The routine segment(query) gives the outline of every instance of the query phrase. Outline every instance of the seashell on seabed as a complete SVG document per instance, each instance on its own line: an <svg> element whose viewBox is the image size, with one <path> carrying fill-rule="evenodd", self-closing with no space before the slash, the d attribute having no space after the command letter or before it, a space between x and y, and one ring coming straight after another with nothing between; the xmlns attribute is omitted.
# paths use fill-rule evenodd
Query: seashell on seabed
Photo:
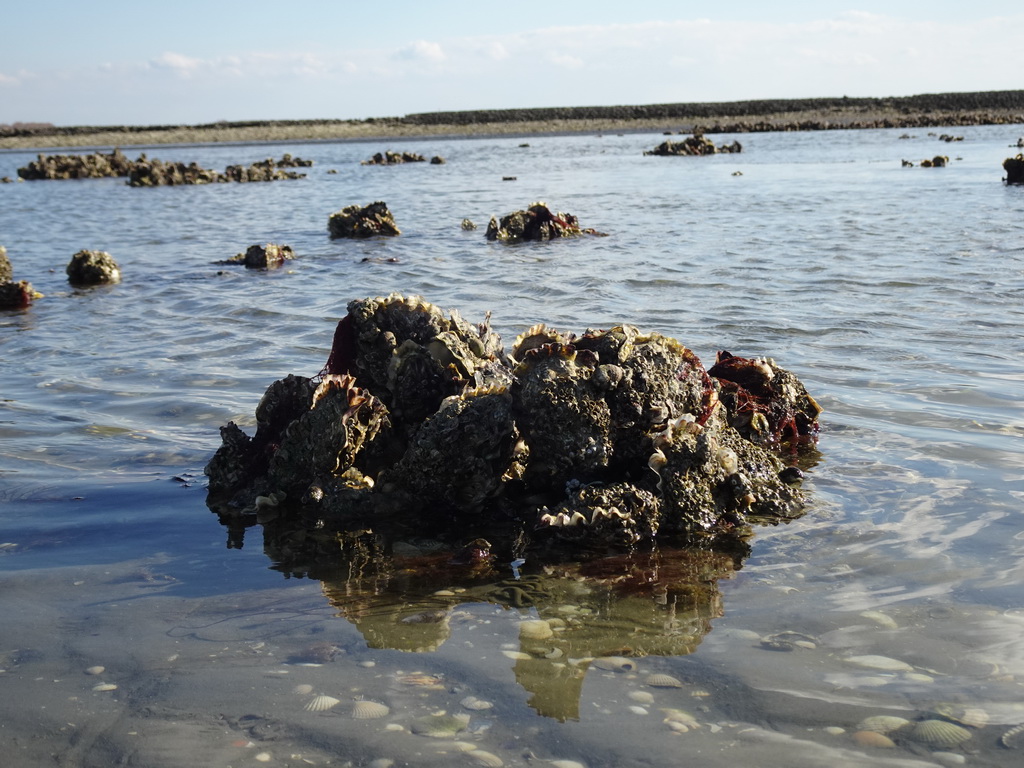
<svg viewBox="0 0 1024 768"><path fill-rule="evenodd" d="M958 746L971 738L971 733L965 728L945 720L926 720L916 723L913 727L901 733L908 739L917 743L936 749L947 749Z"/></svg>
<svg viewBox="0 0 1024 768"><path fill-rule="evenodd" d="M500 758L492 753L483 750L475 749L464 754L477 765L487 768L501 768L504 764Z"/></svg>
<svg viewBox="0 0 1024 768"><path fill-rule="evenodd" d="M879 655L859 655L845 658L844 662L865 668L878 670L891 671L913 671L913 666L903 661Z"/></svg>
<svg viewBox="0 0 1024 768"><path fill-rule="evenodd" d="M897 716L879 715L866 718L856 725L854 731L869 731L883 734L887 734L905 726L909 725L911 721Z"/></svg>
<svg viewBox="0 0 1024 768"><path fill-rule="evenodd" d="M553 631L550 625L547 621L540 619L523 620L519 624L519 635L521 639L528 640L543 640L552 637Z"/></svg>
<svg viewBox="0 0 1024 768"><path fill-rule="evenodd" d="M479 711L490 709L494 706L492 703L472 695L464 698L460 701L460 705L465 708L470 710Z"/></svg>
<svg viewBox="0 0 1024 768"><path fill-rule="evenodd" d="M682 688L684 684L680 680L670 675L661 673L656 673L648 676L645 680L646 685L658 688Z"/></svg>
<svg viewBox="0 0 1024 768"><path fill-rule="evenodd" d="M410 725L410 730L415 734L432 738L449 738L466 729L470 721L470 715L426 715L413 720Z"/></svg>
<svg viewBox="0 0 1024 768"><path fill-rule="evenodd" d="M1002 746L1008 749L1024 749L1024 724L1019 724L1010 728L1000 736L999 742Z"/></svg>
<svg viewBox="0 0 1024 768"><path fill-rule="evenodd" d="M307 703L304 708L306 711L315 712L327 711L340 703L340 700L331 696L323 694L319 694L312 697Z"/></svg>
<svg viewBox="0 0 1024 768"><path fill-rule="evenodd" d="M353 719L375 719L387 716L390 712L390 708L386 705L375 701L367 700L358 700L353 703L352 712Z"/></svg>
<svg viewBox="0 0 1024 768"><path fill-rule="evenodd" d="M592 663L596 668L608 671L621 672L631 672L636 671L637 667L636 662L629 658L618 656L596 657Z"/></svg>
<svg viewBox="0 0 1024 768"><path fill-rule="evenodd" d="M974 728L981 728L988 724L990 716L984 709L974 706L963 706L958 704L944 702L935 704L929 709L939 719L943 719L961 725Z"/></svg>

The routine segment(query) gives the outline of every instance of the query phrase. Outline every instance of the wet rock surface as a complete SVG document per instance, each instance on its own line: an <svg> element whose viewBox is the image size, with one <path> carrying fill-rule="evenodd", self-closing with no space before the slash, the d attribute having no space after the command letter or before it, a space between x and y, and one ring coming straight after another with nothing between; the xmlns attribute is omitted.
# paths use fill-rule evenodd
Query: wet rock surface
<svg viewBox="0 0 1024 768"><path fill-rule="evenodd" d="M13 268L4 246L0 245L0 310L17 310L27 308L37 298L41 298L42 294L37 293L28 281L13 281Z"/></svg>
<svg viewBox="0 0 1024 768"><path fill-rule="evenodd" d="M1018 154L1016 157L1004 159L1003 167L1006 172L1005 182L1009 185L1013 185L1024 184L1024 154Z"/></svg>
<svg viewBox="0 0 1024 768"><path fill-rule="evenodd" d="M11 263L7 255L6 248L0 244L0 283L10 281L13 276L13 271Z"/></svg>
<svg viewBox="0 0 1024 768"><path fill-rule="evenodd" d="M37 293L28 281L5 281L0 283L0 310L14 310L27 308L37 298L41 297L41 294Z"/></svg>
<svg viewBox="0 0 1024 768"><path fill-rule="evenodd" d="M69 283L76 286L87 286L108 283L116 283L120 281L121 275L119 266L109 253L102 251L83 250L75 253L66 268Z"/></svg>
<svg viewBox="0 0 1024 768"><path fill-rule="evenodd" d="M251 438L231 422L221 429L223 444L208 465L209 505L229 528L289 520L328 530L411 529L460 542L483 537L510 556L530 551L622 551L660 539L738 540L749 534L749 523L786 521L801 514L803 493L791 484L802 475L794 466L799 448L814 441L820 409L796 378L770 360L750 360L723 353L710 371L679 341L625 325L575 336L534 325L506 353L488 320L475 325L420 298L396 295L352 301L335 331L331 354L323 371L311 378L293 375L271 384L256 410L257 430Z"/></svg>
<svg viewBox="0 0 1024 768"><path fill-rule="evenodd" d="M484 236L489 240L513 243L528 241L545 241L565 237L576 237L586 234L604 236L593 229L580 228L577 217L569 213L553 212L545 202L536 202L529 205L525 210L515 211L499 219L492 216Z"/></svg>
<svg viewBox="0 0 1024 768"><path fill-rule="evenodd" d="M231 258L216 263L228 265L241 265L250 269L270 269L280 267L287 261L295 258L294 251L291 246L268 243L263 245L257 244L249 246L245 253L240 253Z"/></svg>
<svg viewBox="0 0 1024 768"><path fill-rule="evenodd" d="M737 141L716 146L712 141L701 134L696 134L681 141L665 141L652 150L645 151L643 155L674 156L700 156L724 153L742 153L742 145Z"/></svg>
<svg viewBox="0 0 1024 768"><path fill-rule="evenodd" d="M349 238L365 238L379 236L398 236L400 232L386 203L382 201L377 201L365 206L351 205L331 215L328 220L328 231L332 239Z"/></svg>
<svg viewBox="0 0 1024 768"><path fill-rule="evenodd" d="M128 176L133 164L143 159L143 154L138 161L130 161L118 148L109 153L96 153L81 155L51 155L39 154L36 160L17 170L19 177L26 180L43 180L118 177Z"/></svg>

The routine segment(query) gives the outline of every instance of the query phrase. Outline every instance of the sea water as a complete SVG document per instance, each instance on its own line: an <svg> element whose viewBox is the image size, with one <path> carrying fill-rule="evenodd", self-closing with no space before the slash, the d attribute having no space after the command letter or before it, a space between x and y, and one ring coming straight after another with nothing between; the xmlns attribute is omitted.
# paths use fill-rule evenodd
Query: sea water
<svg viewBox="0 0 1024 768"><path fill-rule="evenodd" d="M1024 715L1024 189L1004 186L1001 165L1024 126L717 135L716 143L741 140L742 154L694 158L643 156L666 137L642 134L146 148L149 156L216 168L290 154L314 160L305 180L137 189L118 179L0 184L0 236L16 273L45 295L26 311L0 313L0 744L13 765L526 765L565 760L589 766L1018 765L1022 754L999 741ZM819 445L806 461L807 514L788 525L757 529L745 558L701 561L703 595L670 615L654 593L626 598L611 585L572 567L539 573L555 598L515 609L434 583L444 599L355 585L350 576L297 563L260 526L229 532L206 507L203 468L220 443L218 428L231 419L252 433L255 407L269 383L290 373L313 375L325 364L335 324L351 299L392 293L418 294L477 323L487 314L507 343L535 322L574 332L626 323L676 337L711 365L718 350L771 358L797 375L823 407ZM510 246L484 240L486 221L541 200L609 236ZM916 721L957 710L971 737L961 744L925 745L892 733L896 747L876 747L853 735L862 719L883 714ZM388 203L402 236L362 241L329 240L326 225L332 211L377 200ZM124 272L118 285L75 290L63 274L72 254L83 248L109 251ZM266 241L290 244L298 257L279 270L261 271L215 263ZM363 166L359 162L387 148L444 156L444 165ZM529 646L521 623L554 616L554 637ZM423 717L461 715L449 738L424 736ZM14 176L35 154L2 152L0 176ZM386 704L388 715L366 720L351 717L358 699ZM327 710L306 710L315 693L339 700ZM646 632L664 642L661 652L640 653ZM952 158L944 169L916 165L937 154ZM650 686L651 674L670 675L679 687ZM621 656L627 663L596 665L594 656Z"/></svg>

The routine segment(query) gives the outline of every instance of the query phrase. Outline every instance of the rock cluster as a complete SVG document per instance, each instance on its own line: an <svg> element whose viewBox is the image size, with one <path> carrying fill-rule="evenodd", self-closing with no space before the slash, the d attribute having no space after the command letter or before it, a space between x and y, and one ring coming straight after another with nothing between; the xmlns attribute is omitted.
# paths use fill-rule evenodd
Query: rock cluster
<svg viewBox="0 0 1024 768"><path fill-rule="evenodd" d="M269 243L262 245L256 244L249 246L245 253L240 253L231 258L217 263L230 265L239 264L251 269L268 269L282 266L288 260L294 259L295 255L291 246Z"/></svg>
<svg viewBox="0 0 1024 768"><path fill-rule="evenodd" d="M294 514L316 526L347 527L392 522L417 528L476 533L508 542L538 541L553 546L624 548L662 536L737 536L750 521L776 522L800 514L799 470L785 465L773 450L814 439L820 409L796 378L769 359L746 359L723 353L714 369L706 370L696 355L676 340L625 325L575 336L537 325L522 334L507 354L487 320L476 326L417 297L392 296L352 301L337 328L326 368L314 378L292 375L271 384L256 410L257 433L251 438L231 422L221 429L223 444L208 465L210 507L229 520L250 515L261 521Z"/></svg>
<svg viewBox="0 0 1024 768"><path fill-rule="evenodd" d="M328 221L328 231L332 239L345 238L366 238L380 235L395 236L401 234L386 203L382 201L377 201L365 206L350 205L337 212L330 215Z"/></svg>
<svg viewBox="0 0 1024 768"><path fill-rule="evenodd" d="M31 283L24 281L13 282L13 269L4 246L0 245L0 310L24 309L30 305L33 300L42 296L33 289Z"/></svg>
<svg viewBox="0 0 1024 768"><path fill-rule="evenodd" d="M200 167L197 163L165 162L155 158L151 160L143 153L135 160L129 160L118 148L110 154L96 153L82 155L38 155L37 160L18 170L19 177L26 180L46 180L114 177L128 177L130 187L260 181L303 178L305 174L278 170L282 168L311 166L313 162L285 154L278 162L271 158L247 166L231 165L222 173Z"/></svg>
<svg viewBox="0 0 1024 768"><path fill-rule="evenodd" d="M128 176L133 165L144 160L145 154L135 161L129 160L119 149L115 149L108 154L98 152L84 155L51 155L39 154L36 160L17 170L18 176L26 180L44 180L119 177Z"/></svg>
<svg viewBox="0 0 1024 768"><path fill-rule="evenodd" d="M379 152L375 154L368 160L362 161L361 165L390 165L414 162L425 162L426 158L420 154L409 152L395 152L387 150L383 153Z"/></svg>
<svg viewBox="0 0 1024 768"><path fill-rule="evenodd" d="M722 153L742 153L742 146L738 141L718 146L699 132L679 142L667 141L663 142L652 150L645 151L643 155L674 156L701 156Z"/></svg>
<svg viewBox="0 0 1024 768"><path fill-rule="evenodd" d="M121 277L120 268L108 252L100 251L82 250L73 255L66 269L68 280L71 285L83 287L108 283L118 283Z"/></svg>
<svg viewBox="0 0 1024 768"><path fill-rule="evenodd" d="M527 241L544 241L564 237L573 237L587 234L604 236L593 229L584 229L580 227L576 216L568 213L554 212L543 202L536 202L529 205L525 210L516 211L498 219L492 216L484 236L489 240L515 243ZM463 229L468 229L464 222Z"/></svg>
<svg viewBox="0 0 1024 768"><path fill-rule="evenodd" d="M201 167L196 163L165 163L156 159L151 161L145 160L134 164L129 174L129 186L140 187L238 182L261 182L305 178L305 174L292 171L279 170L279 162L270 158L248 165L229 165L223 173ZM289 164L294 165L296 161L287 156Z"/></svg>

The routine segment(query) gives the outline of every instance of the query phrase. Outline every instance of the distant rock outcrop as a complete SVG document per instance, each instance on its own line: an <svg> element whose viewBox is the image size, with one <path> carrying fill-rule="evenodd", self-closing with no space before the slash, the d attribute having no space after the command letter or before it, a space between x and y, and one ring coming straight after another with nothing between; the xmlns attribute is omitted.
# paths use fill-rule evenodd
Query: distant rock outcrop
<svg viewBox="0 0 1024 768"><path fill-rule="evenodd" d="M701 156L722 153L742 153L742 146L738 141L718 146L701 134L696 134L678 142L665 141L652 150L645 151L643 155L676 156Z"/></svg>

